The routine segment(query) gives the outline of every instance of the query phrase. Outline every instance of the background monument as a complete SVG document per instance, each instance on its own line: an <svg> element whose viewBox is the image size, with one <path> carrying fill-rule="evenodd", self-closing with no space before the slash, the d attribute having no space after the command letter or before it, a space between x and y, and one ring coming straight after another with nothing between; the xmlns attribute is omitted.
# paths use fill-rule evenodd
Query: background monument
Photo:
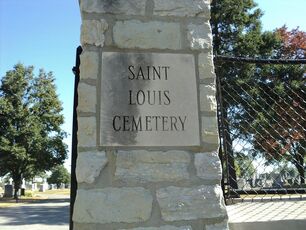
<svg viewBox="0 0 306 230"><path fill-rule="evenodd" d="M78 154L76 171L78 187L73 216L74 230L113 230L126 229L149 230L220 230L227 229L227 217L220 185L221 175L221 167L218 155L218 141L215 93L215 77L212 56L212 36L209 22L210 14L210 0L80 0L82 18L81 39L83 51L81 56L78 116Z"/></svg>

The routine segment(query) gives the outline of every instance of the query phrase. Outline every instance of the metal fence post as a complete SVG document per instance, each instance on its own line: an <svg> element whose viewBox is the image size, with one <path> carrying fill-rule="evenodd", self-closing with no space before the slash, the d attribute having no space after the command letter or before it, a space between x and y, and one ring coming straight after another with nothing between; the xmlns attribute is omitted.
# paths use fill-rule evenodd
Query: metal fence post
<svg viewBox="0 0 306 230"><path fill-rule="evenodd" d="M76 60L75 65L72 70L75 76L74 90L74 94L73 115L72 136L72 142L71 163L71 179L70 200L70 219L69 230L73 230L73 223L72 219L74 206L76 196L77 186L76 175L75 168L76 170L77 150L77 146L78 142L77 137L78 126L77 117L77 113L76 109L78 105L78 95L77 91L80 78L80 73L79 69L80 63L80 55L82 52L82 48L80 45L76 50Z"/></svg>

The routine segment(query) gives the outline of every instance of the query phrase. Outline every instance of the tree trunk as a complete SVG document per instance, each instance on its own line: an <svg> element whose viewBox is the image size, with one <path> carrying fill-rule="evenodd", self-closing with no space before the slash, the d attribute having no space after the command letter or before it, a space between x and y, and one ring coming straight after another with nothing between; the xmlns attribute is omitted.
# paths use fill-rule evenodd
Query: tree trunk
<svg viewBox="0 0 306 230"><path fill-rule="evenodd" d="M229 129L228 124L226 121L226 125L225 130L226 128L225 136L225 140L227 155L228 165L229 179L229 183L230 187L234 189L238 189L237 179L236 175L236 171L234 161L234 156L232 142L229 132Z"/></svg>
<svg viewBox="0 0 306 230"><path fill-rule="evenodd" d="M305 177L304 164L304 160L302 155L298 154L297 160L298 164L296 165L300 178L300 184L305 184Z"/></svg>
<svg viewBox="0 0 306 230"><path fill-rule="evenodd" d="M234 161L234 154L233 150L232 141L229 131L229 124L227 118L227 114L226 109L222 108L223 112L222 117L223 115L223 141L223 145L225 153L226 160L227 176L227 182L229 186L229 189L228 194L233 198L238 198L241 196L233 190L238 188L236 172Z"/></svg>
<svg viewBox="0 0 306 230"><path fill-rule="evenodd" d="M303 141L299 144L303 145L301 147L297 147L292 143L291 145L294 152L292 155L293 155L293 162L292 162L295 166L296 167L299 174L300 180L300 185L305 184L305 177L304 160L304 154L302 154L305 150L304 145L305 147L305 142Z"/></svg>
<svg viewBox="0 0 306 230"><path fill-rule="evenodd" d="M21 175L15 175L14 177L13 175L14 187L14 200L15 198L17 203L18 197L18 192L21 187L22 180Z"/></svg>
<svg viewBox="0 0 306 230"><path fill-rule="evenodd" d="M234 161L234 155L231 136L230 135L228 116L227 109L227 104L224 100L222 93L221 81L218 76L220 76L217 69L216 70L217 76L217 80L218 88L217 86L218 94L218 98L220 113L221 111L219 122L222 122L219 125L223 126L221 131L219 126L219 132L220 134L223 138L223 146L226 156L226 166L228 174L227 173L229 187L233 189L238 189L238 187L236 173Z"/></svg>
<svg viewBox="0 0 306 230"><path fill-rule="evenodd" d="M224 107L222 108L223 112L223 117L224 121L223 123L224 127L223 128L225 132L224 133L224 141L223 139L225 151L226 155L228 172L228 182L231 188L234 189L238 189L237 179L234 161L234 154L233 150L232 141L230 134L229 120L228 119L227 106L225 102L223 105Z"/></svg>

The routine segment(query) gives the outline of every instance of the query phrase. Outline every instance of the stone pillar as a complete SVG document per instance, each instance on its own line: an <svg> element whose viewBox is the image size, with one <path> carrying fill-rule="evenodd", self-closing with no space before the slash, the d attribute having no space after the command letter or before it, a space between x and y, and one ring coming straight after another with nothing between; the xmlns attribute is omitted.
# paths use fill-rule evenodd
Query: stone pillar
<svg viewBox="0 0 306 230"><path fill-rule="evenodd" d="M210 0L79 0L82 17L81 40L83 51L81 56L78 116L78 154L76 171L78 186L73 218L74 230L128 230L220 230L227 229L227 215L220 186L221 166L218 156L218 137L215 92L216 94L214 67L212 57L212 36L209 22L210 14Z"/></svg>

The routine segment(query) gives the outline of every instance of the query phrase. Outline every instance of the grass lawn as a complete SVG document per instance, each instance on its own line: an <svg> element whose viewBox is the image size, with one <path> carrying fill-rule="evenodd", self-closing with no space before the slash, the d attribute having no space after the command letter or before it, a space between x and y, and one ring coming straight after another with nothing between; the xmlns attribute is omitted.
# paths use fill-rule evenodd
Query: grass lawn
<svg viewBox="0 0 306 230"><path fill-rule="evenodd" d="M49 198L48 197L48 195L70 195L70 189L56 189L52 190L48 190L44 192L40 192L36 191L32 192L26 191L26 196L22 196L18 199L18 203L16 203L16 200L12 198L3 198L5 197L0 198L0 208L10 207L14 206L18 206L19 204L26 203L31 203L40 200Z"/></svg>
<svg viewBox="0 0 306 230"><path fill-rule="evenodd" d="M52 190L48 190L44 192L35 192L35 195L46 195L50 194L61 195L70 195L70 189L56 189Z"/></svg>

